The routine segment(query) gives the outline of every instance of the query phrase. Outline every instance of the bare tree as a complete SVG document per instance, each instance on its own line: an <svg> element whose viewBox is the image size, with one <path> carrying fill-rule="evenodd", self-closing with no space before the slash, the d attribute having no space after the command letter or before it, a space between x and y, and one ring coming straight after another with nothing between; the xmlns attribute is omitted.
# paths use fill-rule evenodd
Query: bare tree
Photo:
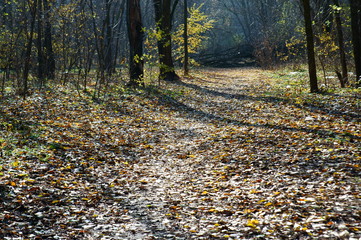
<svg viewBox="0 0 361 240"><path fill-rule="evenodd" d="M311 92L314 93L319 91L318 87L317 78L317 74L315 57L314 44L314 38L312 24L311 9L309 0L301 0L303 5L303 10L305 25L307 44L308 66L309 69L310 87Z"/></svg>
<svg viewBox="0 0 361 240"><path fill-rule="evenodd" d="M37 9L37 1L39 0L32 1L28 0L27 2L31 17L30 24L30 30L28 39L26 45L26 49L24 66L22 84L20 91L20 95L22 95L25 100L27 93L28 95L28 80L30 68L31 54L32 44L34 36L34 32L36 19Z"/></svg>
<svg viewBox="0 0 361 240"><path fill-rule="evenodd" d="M44 14L45 21L44 38L44 47L45 67L45 76L50 79L54 79L55 77L55 61L53 47L52 27L50 19L50 14L51 8L49 4L48 0L43 0Z"/></svg>
<svg viewBox="0 0 361 240"><path fill-rule="evenodd" d="M143 81L144 62L142 56L143 58L143 34L141 13L140 4L140 0L128 0L127 13L127 19L128 33L130 49L130 80L129 85L133 86L138 85Z"/></svg>
<svg viewBox="0 0 361 240"><path fill-rule="evenodd" d="M336 8L334 11L336 26L338 42L340 58L341 70L343 72L336 71L340 81L341 87L344 88L348 82L348 74L346 56L345 52L344 39L342 25L339 7L340 5L338 0L333 0L334 5L335 3Z"/></svg>
<svg viewBox="0 0 361 240"><path fill-rule="evenodd" d="M350 0L351 14L351 18L352 38L353 48L355 65L356 79L356 84L361 87L361 33L361 1L359 0Z"/></svg>
<svg viewBox="0 0 361 240"><path fill-rule="evenodd" d="M188 0L184 0L184 37L184 74L186 77L189 73L189 66L188 68L189 62L188 44L188 4Z"/></svg>

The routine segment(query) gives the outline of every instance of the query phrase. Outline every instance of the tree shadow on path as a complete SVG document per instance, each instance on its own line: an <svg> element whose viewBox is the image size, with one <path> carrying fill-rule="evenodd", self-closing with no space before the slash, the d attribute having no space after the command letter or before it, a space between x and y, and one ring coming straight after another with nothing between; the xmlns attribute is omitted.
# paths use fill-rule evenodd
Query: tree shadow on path
<svg viewBox="0 0 361 240"><path fill-rule="evenodd" d="M330 109L312 104L308 103L300 104L292 102L288 99L276 97L268 96L251 96L243 94L235 94L223 92L205 88L195 84L182 82L177 82L178 85L193 89L198 91L218 97L222 97L228 99L244 100L259 101L275 103L283 103L287 104L292 105L300 109L309 111L315 113L332 116L339 117L348 117L357 120L361 121L361 114L359 114Z"/></svg>
<svg viewBox="0 0 361 240"><path fill-rule="evenodd" d="M155 90L158 96L162 101L158 102L175 110L187 113L189 116L202 121L218 122L219 123L241 127L252 127L293 132L298 132L301 134L307 133L317 135L321 137L328 137L333 138L338 137L342 139L345 138L344 134L329 130L314 129L303 127L296 128L294 127L285 126L269 123L259 124L261 123L249 123L249 122L232 119L203 111L187 105L179 101L175 98L171 96L162 93L161 91ZM308 110L310 109L298 104L291 103L289 100L275 97L255 97L246 95L238 94L223 93L214 90L206 89L202 87L192 84L180 82L177 84L203 92L215 96L219 96L230 99L247 100L257 101L274 102L285 102L289 104L292 104L299 108ZM347 132L347 137L354 140L360 140L361 137ZM361 117L361 115L350 115L353 117Z"/></svg>

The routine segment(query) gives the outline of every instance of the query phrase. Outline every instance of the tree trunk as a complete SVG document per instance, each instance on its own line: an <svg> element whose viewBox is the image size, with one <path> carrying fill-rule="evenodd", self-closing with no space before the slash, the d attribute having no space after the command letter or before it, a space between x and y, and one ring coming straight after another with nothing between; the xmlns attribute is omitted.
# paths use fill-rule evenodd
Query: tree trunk
<svg viewBox="0 0 361 240"><path fill-rule="evenodd" d="M113 70L115 73L115 69L117 65L118 57L118 56L120 52L120 47L122 43L121 38L120 40L121 31L123 24L123 18L125 11L126 13L125 6L126 0L122 0L120 4L120 6L118 10L119 11L117 16L115 16L114 22L116 23L114 27L116 27L114 31L113 39L115 47L114 46L113 65Z"/></svg>
<svg viewBox="0 0 361 240"><path fill-rule="evenodd" d="M108 76L112 74L113 67L112 56L112 42L113 32L111 24L110 16L110 12L112 5L112 1L110 0L105 0L105 9L106 13L105 18L105 29L104 44L104 52L105 50L104 57L104 64L105 70Z"/></svg>
<svg viewBox="0 0 361 240"><path fill-rule="evenodd" d="M303 5L303 10L305 25L307 44L308 65L310 82L310 91L313 93L320 91L319 90L318 88L317 75L314 46L314 38L312 24L311 9L309 0L301 0Z"/></svg>
<svg viewBox="0 0 361 240"><path fill-rule="evenodd" d="M37 44L38 56L37 55L38 61L38 77L39 85L42 85L44 80L44 63L43 44L43 39L42 41L43 33L43 19L42 14L43 16L42 5L42 0L38 0L37 3L37 41L36 39Z"/></svg>
<svg viewBox="0 0 361 240"><path fill-rule="evenodd" d="M188 69L189 64L189 60L188 45L188 9L187 5L188 0L184 0L184 74L186 77L189 73L189 67Z"/></svg>
<svg viewBox="0 0 361 240"><path fill-rule="evenodd" d="M128 0L127 13L127 19L128 33L130 48L130 80L129 85L136 86L140 84L144 84L143 80L144 64L142 57L143 57L143 34L141 13L140 0Z"/></svg>
<svg viewBox="0 0 361 240"><path fill-rule="evenodd" d="M44 36L44 45L45 65L45 76L49 79L54 79L55 77L55 59L52 44L52 26L50 22L50 8L48 0L43 0L44 10L45 23Z"/></svg>
<svg viewBox="0 0 361 240"><path fill-rule="evenodd" d="M36 19L37 7L37 0L36 0L32 3L32 5L30 1L28 1L29 10L31 15L30 30L29 36L26 47L25 60L24 64L23 79L21 88L20 93L24 98L25 100L27 93L28 95L28 77L30 68L31 54L34 31Z"/></svg>
<svg viewBox="0 0 361 240"><path fill-rule="evenodd" d="M341 87L343 88L347 85L348 81L348 74L346 57L344 44L344 40L340 12L338 9L336 9L334 15L335 15L335 19L337 32L338 43L340 56L340 62L342 70L342 72L340 80ZM337 0L333 0L334 4L338 7L339 7L339 1Z"/></svg>
<svg viewBox="0 0 361 240"><path fill-rule="evenodd" d="M361 35L360 37L361 31L361 1L359 0L350 0L351 14L351 18L352 38L353 48L355 65L356 79L356 84L357 86L361 86L361 78L360 80L361 74Z"/></svg>
<svg viewBox="0 0 361 240"><path fill-rule="evenodd" d="M157 27L158 33L162 35L158 40L158 49L160 66L160 70L159 79L164 80L170 81L179 80L179 76L175 72L174 65L172 57L171 34L171 0L153 0L154 7L155 11L155 20Z"/></svg>

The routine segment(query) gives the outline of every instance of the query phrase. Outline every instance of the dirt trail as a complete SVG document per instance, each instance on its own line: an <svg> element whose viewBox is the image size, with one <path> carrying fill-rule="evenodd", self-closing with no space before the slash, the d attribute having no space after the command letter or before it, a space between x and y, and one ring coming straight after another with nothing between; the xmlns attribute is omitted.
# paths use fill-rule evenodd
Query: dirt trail
<svg viewBox="0 0 361 240"><path fill-rule="evenodd" d="M360 191L360 184L356 182L353 174L345 170L350 163L340 163L327 153L319 154L315 153L313 144L321 135L302 124L310 112L287 104L285 100L263 95L269 88L266 75L255 69L223 71L218 70L203 72L204 78L186 79L181 83L174 84L173 90L185 93L176 99L167 99L170 110L157 112L155 116L147 116L156 123L153 139L149 141L149 149L138 153L139 162L132 166L132 178L128 179L129 191L121 205L126 212L128 221L119 225L125 231L121 237L144 239L216 239L299 238L306 239L312 236L338 237L360 236L359 232L351 232L350 228L357 229L360 225L360 199L356 196ZM351 152L341 157L355 162ZM347 147L356 149L356 145L352 144L338 151L346 151ZM324 118L322 114L314 114L313 119ZM320 144L323 149L327 147L325 142ZM120 233L119 229L110 231Z"/></svg>
<svg viewBox="0 0 361 240"><path fill-rule="evenodd" d="M55 150L53 160L33 167L28 174L37 181L30 184L25 181L23 191L14 186L14 191L25 198L24 188L38 197L32 197L14 210L14 217L10 213L10 202L4 218L12 229L22 230L19 222L33 221L23 234L11 236L44 237L55 239L298 239L361 238L360 163L360 121L347 118L347 112L340 116L324 109L313 108L275 92L265 72L257 69L209 69L176 83L168 83L163 86L167 91L126 96L120 104L116 101L101 106L75 105L71 102L54 103L54 120L47 114L36 118L46 126L46 141L53 141L57 136L63 143L66 136L68 142ZM76 114L81 114L70 124L69 119ZM21 181L13 184L20 186ZM22 206L27 210L18 210Z"/></svg>

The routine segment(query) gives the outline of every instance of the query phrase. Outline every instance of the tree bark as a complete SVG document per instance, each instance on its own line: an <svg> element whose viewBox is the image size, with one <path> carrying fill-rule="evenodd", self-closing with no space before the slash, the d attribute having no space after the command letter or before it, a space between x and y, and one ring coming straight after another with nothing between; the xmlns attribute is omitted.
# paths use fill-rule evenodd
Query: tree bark
<svg viewBox="0 0 361 240"><path fill-rule="evenodd" d="M26 47L25 59L24 66L22 86L21 85L20 96L21 94L25 100L27 93L28 95L28 79L30 67L31 56L31 52L33 39L35 24L36 20L37 6L37 0L36 0L32 3L32 5L30 1L26 2L28 3L29 10L31 15L30 30L29 36Z"/></svg>
<svg viewBox="0 0 361 240"><path fill-rule="evenodd" d="M361 74L361 35L360 37L361 31L361 1L359 0L350 0L351 14L351 18L352 38L353 48L355 65L356 79L356 84L357 86L361 86L361 78L360 80Z"/></svg>
<svg viewBox="0 0 361 240"><path fill-rule="evenodd" d="M184 0L184 67L184 74L186 77L189 73L189 60L188 43L188 8L187 4L188 0Z"/></svg>
<svg viewBox="0 0 361 240"><path fill-rule="evenodd" d="M113 32L111 24L110 12L112 5L112 1L110 0L105 0L105 21L104 19L105 28L104 43L104 63L105 71L109 77L112 73L113 68L112 55L112 44Z"/></svg>
<svg viewBox="0 0 361 240"><path fill-rule="evenodd" d="M309 72L310 86L310 90L312 93L319 92L317 78L317 74L315 57L314 44L314 38L312 24L311 9L309 0L301 0L303 5L303 10L305 25L307 44L308 66Z"/></svg>
<svg viewBox="0 0 361 240"><path fill-rule="evenodd" d="M50 12L51 8L49 4L48 0L43 0L44 10L45 23L44 36L44 45L45 65L45 76L49 79L54 79L55 77L55 70L56 66L53 48L52 44L52 26L50 20Z"/></svg>
<svg viewBox="0 0 361 240"><path fill-rule="evenodd" d="M129 85L136 86L140 84L144 84L143 79L144 66L144 62L142 58L143 56L143 34L141 13L140 0L128 0L127 13L127 19L128 33L130 48L130 80Z"/></svg>
<svg viewBox="0 0 361 240"><path fill-rule="evenodd" d="M44 79L44 70L45 66L44 62L43 45L43 39L42 41L43 35L43 19L42 14L43 16L42 4L42 0L38 0L37 3L37 41L36 39L37 44L38 56L37 55L38 61L38 80L40 84L42 84Z"/></svg>
<svg viewBox="0 0 361 240"><path fill-rule="evenodd" d="M340 62L342 71L340 81L341 87L343 88L347 85L348 81L348 74L346 57L344 44L344 40L340 12L337 8L334 13L335 17L336 27L337 31L338 45L339 46ZM333 0L333 2L338 8L339 6L339 1L337 0Z"/></svg>
<svg viewBox="0 0 361 240"><path fill-rule="evenodd" d="M158 40L158 48L160 67L159 80L165 80L170 81L179 80L179 76L175 72L174 65L172 57L171 32L171 0L153 0L154 7L155 11L155 21L157 25L157 31L161 36Z"/></svg>

